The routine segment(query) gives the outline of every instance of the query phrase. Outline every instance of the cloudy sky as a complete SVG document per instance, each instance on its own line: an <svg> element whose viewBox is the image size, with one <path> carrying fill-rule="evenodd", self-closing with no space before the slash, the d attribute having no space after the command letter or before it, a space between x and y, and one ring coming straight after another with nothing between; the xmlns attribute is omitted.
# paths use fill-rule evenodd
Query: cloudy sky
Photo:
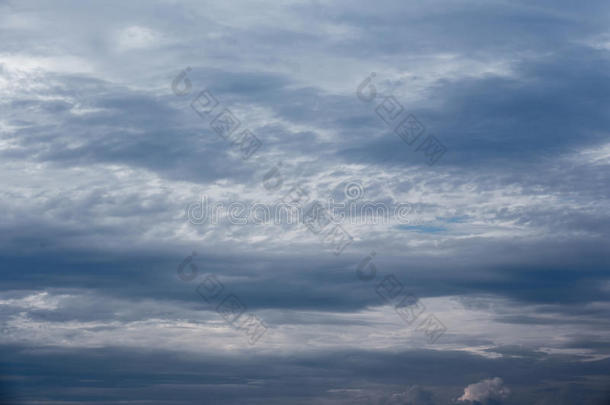
<svg viewBox="0 0 610 405"><path fill-rule="evenodd" d="M295 0L47 2L0 0L0 402L10 404L371 404L448 405L465 404L604 405L610 400L610 2L599 0L580 2L388 0L368 1ZM271 221L284 202L298 208L298 220Z"/></svg>

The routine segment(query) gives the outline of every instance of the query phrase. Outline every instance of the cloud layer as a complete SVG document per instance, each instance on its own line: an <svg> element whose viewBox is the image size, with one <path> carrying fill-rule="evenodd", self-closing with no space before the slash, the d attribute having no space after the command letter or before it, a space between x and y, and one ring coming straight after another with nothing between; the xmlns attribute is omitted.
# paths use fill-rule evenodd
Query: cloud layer
<svg viewBox="0 0 610 405"><path fill-rule="evenodd" d="M140 403L313 404L601 404L608 400L610 287L609 262L610 148L608 108L610 104L610 7L601 0L582 4L461 0L456 2L346 1L234 1L229 3L180 1L82 3L67 0L52 3L0 1L0 211L0 324L0 392L8 403ZM205 195L212 203L275 204L298 195L312 201L411 207L404 217L375 223L343 220L350 242L337 251L336 239L315 233L311 223L192 223L186 212ZM226 108L260 143L250 157L234 138L222 137L211 121ZM231 319L227 296L246 313L260 318L268 328L255 344ZM213 114L197 114L191 102L205 89L219 104ZM447 150L433 165L421 142L433 135ZM216 297L202 296L201 283L213 276L223 288ZM395 125L411 113L419 125L401 133ZM362 186L356 194L345 191L347 183ZM376 90L371 102L358 89ZM195 275L180 278L179 265Z"/></svg>

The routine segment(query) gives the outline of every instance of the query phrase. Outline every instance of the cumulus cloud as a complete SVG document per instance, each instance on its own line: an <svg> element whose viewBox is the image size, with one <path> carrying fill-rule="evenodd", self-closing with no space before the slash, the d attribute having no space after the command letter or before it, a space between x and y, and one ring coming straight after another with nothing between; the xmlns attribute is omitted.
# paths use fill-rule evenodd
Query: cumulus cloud
<svg viewBox="0 0 610 405"><path fill-rule="evenodd" d="M496 401L505 399L510 394L510 390L504 386L503 380L498 377L494 377L496 378L483 380L477 383L471 384L464 389L464 394L457 400L463 402L486 403L490 401Z"/></svg>

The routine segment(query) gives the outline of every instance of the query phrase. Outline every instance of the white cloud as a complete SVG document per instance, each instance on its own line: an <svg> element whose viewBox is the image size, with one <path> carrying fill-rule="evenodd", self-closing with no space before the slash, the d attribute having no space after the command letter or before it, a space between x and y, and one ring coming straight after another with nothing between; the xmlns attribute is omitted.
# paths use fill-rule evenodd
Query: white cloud
<svg viewBox="0 0 610 405"><path fill-rule="evenodd" d="M147 48L153 47L159 44L162 40L161 35L158 33L146 27L138 26L134 25L121 30L118 35L118 45L120 50L125 50Z"/></svg>
<svg viewBox="0 0 610 405"><path fill-rule="evenodd" d="M457 401L484 402L490 400L500 400L505 398L509 395L510 391L504 384L503 380L498 377L491 379L483 380L478 383L468 385L464 390L464 394Z"/></svg>

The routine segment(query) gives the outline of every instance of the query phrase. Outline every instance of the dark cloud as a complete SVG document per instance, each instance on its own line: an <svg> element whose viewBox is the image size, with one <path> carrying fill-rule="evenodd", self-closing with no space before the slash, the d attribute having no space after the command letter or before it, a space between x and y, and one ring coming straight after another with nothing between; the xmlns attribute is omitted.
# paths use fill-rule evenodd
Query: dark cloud
<svg viewBox="0 0 610 405"><path fill-rule="evenodd" d="M0 179L0 267L0 403L116 403L337 404L602 404L608 401L610 278L608 273L609 177L608 107L610 103L608 2L556 2L552 8L538 2L482 3L478 1L407 3L392 0L347 2L237 3L110 2L101 6L70 1L17 3L0 0L0 93ZM412 207L407 221L384 224L343 224L355 240L339 257L325 251L325 241L302 225L192 224L184 210L204 195L215 201L273 202L285 197L294 185L307 186L311 199L348 203L345 185L356 180L364 188L360 208L368 201ZM247 162L189 106L204 87L262 141L261 149ZM405 144L375 112L376 103L391 94L448 148L445 156L431 167L417 147ZM269 326L269 333L254 347L222 318L223 313L196 293L195 287L211 274ZM390 275L425 308L448 328L439 341L430 342L416 325L409 326L377 292ZM357 87L370 72L376 72L377 101L366 104L355 95ZM194 251L198 278L182 282L175 269ZM171 81L188 66L189 94L174 96ZM276 190L261 181L272 166L280 168L283 180ZM375 280L363 281L356 276L356 266L375 266Z"/></svg>
<svg viewBox="0 0 610 405"><path fill-rule="evenodd" d="M524 384L524 392L516 392L518 398L531 403L555 396L554 385L577 372L593 376L607 366L605 362L576 364L566 359L557 358L541 360L523 359L489 360L461 353L409 352L391 354L380 352L355 352L325 353L319 356L250 356L246 357L186 356L177 352L161 352L142 349L128 351L114 348L65 351L54 347L34 350L14 346L1 349L7 365L4 370L4 381L18 381L19 400L25 402L62 400L86 403L97 401L108 403L118 400L140 399L145 401L162 400L168 403L183 403L204 397L209 401L218 400L228 403L284 403L281 401L342 404L353 403L414 404L449 404L463 392L463 387L489 373L501 373L507 385ZM570 384L571 396L587 404L594 404L597 396L586 397L592 387L607 383L607 379ZM434 385L417 386L433 376ZM546 384L548 393L537 391L538 384ZM457 370L470 370L464 374Z"/></svg>

